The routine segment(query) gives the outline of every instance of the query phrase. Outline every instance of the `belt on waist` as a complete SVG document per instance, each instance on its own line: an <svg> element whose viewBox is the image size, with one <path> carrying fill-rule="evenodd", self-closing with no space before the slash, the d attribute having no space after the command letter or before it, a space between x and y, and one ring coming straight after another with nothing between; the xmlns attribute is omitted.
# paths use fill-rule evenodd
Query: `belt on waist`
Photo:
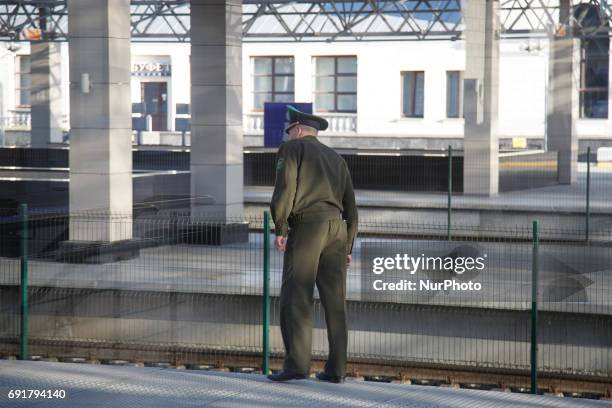
<svg viewBox="0 0 612 408"><path fill-rule="evenodd" d="M289 220L290 227L296 223L303 222L317 222L333 220L342 220L342 214L338 211L328 211L322 212L311 213L292 215Z"/></svg>

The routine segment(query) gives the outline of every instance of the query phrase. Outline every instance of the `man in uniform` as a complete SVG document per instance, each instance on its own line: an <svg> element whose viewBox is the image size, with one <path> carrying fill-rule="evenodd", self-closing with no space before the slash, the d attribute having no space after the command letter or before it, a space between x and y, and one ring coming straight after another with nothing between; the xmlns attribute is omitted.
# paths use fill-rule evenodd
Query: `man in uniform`
<svg viewBox="0 0 612 408"><path fill-rule="evenodd" d="M301 112L290 105L288 111L290 125L285 129L290 139L280 146L277 156L276 179L271 205L271 212L275 226L275 247L284 253L283 273L280 300L280 325L286 353L282 372L268 376L271 380L282 381L307 378L311 355L313 290L316 283L325 312L329 346L329 357L324 371L317 374L318 379L337 383L344 380L347 351L347 326L345 312L346 274L347 266L350 262L353 244L357 231L357 213L352 182L346 163L335 151L320 142L317 138L318 131L327 129L328 123L323 118Z"/></svg>

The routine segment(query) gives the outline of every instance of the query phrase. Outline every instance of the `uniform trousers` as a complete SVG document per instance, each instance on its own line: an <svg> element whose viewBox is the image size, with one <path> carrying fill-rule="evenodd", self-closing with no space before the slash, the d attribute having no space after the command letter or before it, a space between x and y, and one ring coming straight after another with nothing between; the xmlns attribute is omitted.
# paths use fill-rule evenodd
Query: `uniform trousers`
<svg viewBox="0 0 612 408"><path fill-rule="evenodd" d="M284 257L282 283L280 298L280 324L286 355L284 362L284 369L301 374L308 374L311 356L313 317L313 295L315 282L325 313L329 346L329 357L324 369L327 374L344 377L346 369L347 349L347 331L345 298L346 292L347 252L347 225L341 218L322 221L297 221L289 230Z"/></svg>

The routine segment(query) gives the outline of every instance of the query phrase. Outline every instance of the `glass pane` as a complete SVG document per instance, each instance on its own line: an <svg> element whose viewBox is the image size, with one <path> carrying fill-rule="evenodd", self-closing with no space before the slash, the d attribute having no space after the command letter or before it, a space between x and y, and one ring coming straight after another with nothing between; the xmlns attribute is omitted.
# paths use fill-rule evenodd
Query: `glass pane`
<svg viewBox="0 0 612 408"><path fill-rule="evenodd" d="M275 102L293 102L294 100L294 94L292 93L290 94L275 94L274 99Z"/></svg>
<svg viewBox="0 0 612 408"><path fill-rule="evenodd" d="M357 73L357 61L356 57L339 57L338 60L338 73Z"/></svg>
<svg viewBox="0 0 612 408"><path fill-rule="evenodd" d="M319 111L333 111L334 109L334 98L333 94L319 94L315 95L315 109Z"/></svg>
<svg viewBox="0 0 612 408"><path fill-rule="evenodd" d="M594 118L603 119L608 118L608 92L591 92L587 91L585 92L581 92L581 99L582 105L581 116L587 118Z"/></svg>
<svg viewBox="0 0 612 408"><path fill-rule="evenodd" d="M422 117L424 113L424 75L421 71L416 74L415 99L414 103L415 107L414 114L415 116Z"/></svg>
<svg viewBox="0 0 612 408"><path fill-rule="evenodd" d="M19 98L20 96L20 104L23 105L29 105L31 104L30 97L30 93L29 89L24 90L23 88L22 90L21 88Z"/></svg>
<svg viewBox="0 0 612 408"><path fill-rule="evenodd" d="M275 92L294 92L294 77L292 76L278 76L274 78L275 84Z"/></svg>
<svg viewBox="0 0 612 408"><path fill-rule="evenodd" d="M600 38L598 39L583 40L583 46L589 58L596 57L601 57L608 58L609 52L609 38Z"/></svg>
<svg viewBox="0 0 612 408"><path fill-rule="evenodd" d="M265 57L267 58L256 57L258 58L254 58L254 74L259 75L270 75L272 72L272 60L273 59Z"/></svg>
<svg viewBox="0 0 612 408"><path fill-rule="evenodd" d="M315 80L315 91L324 92L334 92L334 77L316 77Z"/></svg>
<svg viewBox="0 0 612 408"><path fill-rule="evenodd" d="M357 108L356 101L356 95L338 95L338 110L341 111L356 112Z"/></svg>
<svg viewBox="0 0 612 408"><path fill-rule="evenodd" d="M586 63L587 68L585 78L585 83L586 87L607 87L608 83L609 77L608 73L609 67L608 61L595 60L591 60Z"/></svg>
<svg viewBox="0 0 612 408"><path fill-rule="evenodd" d="M447 72L447 117L455 118L459 116L459 108L458 104L459 100L459 72Z"/></svg>
<svg viewBox="0 0 612 408"><path fill-rule="evenodd" d="M256 76L255 78L254 76L254 90L257 92L271 92L272 90L272 77L264 76L260 77Z"/></svg>
<svg viewBox="0 0 612 408"><path fill-rule="evenodd" d="M338 79L338 92L356 92L357 90L357 81L356 77L352 76L339 76Z"/></svg>
<svg viewBox="0 0 612 408"><path fill-rule="evenodd" d="M316 75L334 75L334 57L316 57L316 69L315 71Z"/></svg>
<svg viewBox="0 0 612 408"><path fill-rule="evenodd" d="M27 74L19 74L19 87L23 89L29 89L31 86L31 75L26 73Z"/></svg>
<svg viewBox="0 0 612 408"><path fill-rule="evenodd" d="M294 71L294 60L291 56L286 58L276 58L275 61L275 73L278 74L289 73L293 73Z"/></svg>
<svg viewBox="0 0 612 408"><path fill-rule="evenodd" d="M28 56L20 56L19 59L19 72L22 73L30 73L31 66L30 65L30 57Z"/></svg>
<svg viewBox="0 0 612 408"><path fill-rule="evenodd" d="M414 83L414 77L413 73L408 73L403 75L403 112L404 116L413 116L413 107Z"/></svg>
<svg viewBox="0 0 612 408"><path fill-rule="evenodd" d="M254 103L253 108L256 109L263 110L264 106L264 102L272 102L272 94L268 93L257 93L255 94L254 95Z"/></svg>

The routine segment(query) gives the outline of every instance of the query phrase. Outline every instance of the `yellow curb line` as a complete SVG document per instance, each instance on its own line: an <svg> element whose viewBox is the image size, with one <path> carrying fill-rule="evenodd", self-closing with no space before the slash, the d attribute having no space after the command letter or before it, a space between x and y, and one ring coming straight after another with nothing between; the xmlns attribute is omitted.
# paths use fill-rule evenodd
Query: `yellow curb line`
<svg viewBox="0 0 612 408"><path fill-rule="evenodd" d="M499 163L500 168L501 167L556 167L558 162L554 161L532 162L527 162L523 161L524 162L505 162Z"/></svg>

